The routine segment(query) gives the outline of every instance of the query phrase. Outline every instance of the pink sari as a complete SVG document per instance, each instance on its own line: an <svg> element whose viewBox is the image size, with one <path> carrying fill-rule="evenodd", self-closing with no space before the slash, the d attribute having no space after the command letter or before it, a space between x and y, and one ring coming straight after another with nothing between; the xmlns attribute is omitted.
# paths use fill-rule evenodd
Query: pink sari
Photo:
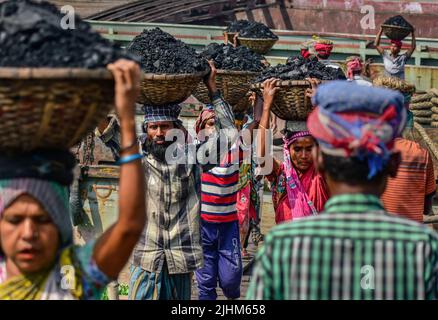
<svg viewBox="0 0 438 320"><path fill-rule="evenodd" d="M289 147L296 139L310 135L307 131L302 131L297 133L285 141L284 148L284 161L276 173L273 173L272 186L272 194L274 207L276 215L276 223L298 219L309 216L316 215L323 210L325 204L329 197L327 186L322 176L317 173L316 169L313 165L304 173L300 175L293 166L290 155Z"/></svg>

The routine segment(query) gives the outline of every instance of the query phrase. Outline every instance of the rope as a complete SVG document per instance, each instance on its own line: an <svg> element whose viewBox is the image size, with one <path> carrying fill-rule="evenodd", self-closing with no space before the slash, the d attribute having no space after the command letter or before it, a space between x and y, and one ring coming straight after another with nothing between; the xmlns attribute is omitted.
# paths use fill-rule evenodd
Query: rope
<svg viewBox="0 0 438 320"><path fill-rule="evenodd" d="M437 159L438 161L438 149L435 144L428 135L426 131L424 129L419 123L415 122L414 123L414 127L421 136L424 141L427 145L429 149L432 153L436 160Z"/></svg>

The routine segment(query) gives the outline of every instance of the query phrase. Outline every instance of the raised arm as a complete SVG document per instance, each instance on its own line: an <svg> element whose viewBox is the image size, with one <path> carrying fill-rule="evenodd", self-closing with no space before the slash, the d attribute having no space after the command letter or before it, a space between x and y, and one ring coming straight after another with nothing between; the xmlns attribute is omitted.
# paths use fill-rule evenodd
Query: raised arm
<svg viewBox="0 0 438 320"><path fill-rule="evenodd" d="M411 48L407 51L406 56L407 54L407 58L410 58L415 51L416 49L416 43L415 30L413 30L412 33Z"/></svg>
<svg viewBox="0 0 438 320"><path fill-rule="evenodd" d="M382 27L381 29L380 27L379 34L378 32L374 45L375 43L376 50L380 53L378 54L383 55L384 53L384 49L380 46L381 38L383 31Z"/></svg>
<svg viewBox="0 0 438 320"><path fill-rule="evenodd" d="M263 109L259 125L259 132L257 136L257 157L260 159L265 159L266 153L266 144L267 132L270 128L270 114L276 92L280 89L276 85L277 79L272 78L265 81L263 85ZM278 162L273 159L274 171L276 171L276 166L278 166ZM263 163L260 163L260 166L263 166Z"/></svg>
<svg viewBox="0 0 438 320"><path fill-rule="evenodd" d="M146 220L145 209L145 193L144 176L140 158L120 165L119 198L119 217L115 224L98 239L94 249L93 258L100 270L109 277L115 279L127 262L136 243L141 235ZM121 141L121 153L122 161L127 156L139 154L138 144L134 143L137 139L135 129L135 101L139 92L140 72L139 66L134 61L120 60L107 67L114 74L115 82L115 101L116 109L120 123Z"/></svg>
<svg viewBox="0 0 438 320"><path fill-rule="evenodd" d="M224 154L220 154L221 149L220 142L221 142L220 137L226 134L227 147L226 151L232 146L238 137L238 132L235 123L235 118L231 107L223 98L217 88L216 81L216 77L217 71L212 61L209 61L211 72L208 77L204 80L205 84L208 89L209 93L214 109L216 117L214 133L210 136L206 142L202 143L199 147L199 151L197 157L199 163L203 165L203 170L206 171L216 166L219 162ZM206 155L206 153L210 155L218 155L215 159L216 163L208 163L209 156ZM223 129L230 129L224 133Z"/></svg>

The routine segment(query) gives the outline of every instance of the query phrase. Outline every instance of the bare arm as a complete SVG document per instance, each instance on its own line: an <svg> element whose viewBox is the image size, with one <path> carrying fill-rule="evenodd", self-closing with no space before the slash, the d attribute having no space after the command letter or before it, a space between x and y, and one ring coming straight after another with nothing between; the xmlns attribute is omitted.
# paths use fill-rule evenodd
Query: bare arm
<svg viewBox="0 0 438 320"><path fill-rule="evenodd" d="M144 197L145 193L144 176L140 159L126 164L122 164L120 170L119 199L119 217L115 224L98 239L93 252L93 257L99 269L109 277L116 278L128 260L135 245L141 235L146 219ZM122 156L128 156L139 152L137 144L131 144L136 140L135 125L135 101L139 91L140 69L136 63L125 60L120 60L108 66L109 70L113 72L116 84L115 91L115 100L116 108L120 122L121 140L121 148L133 145L129 150L124 150Z"/></svg>
<svg viewBox="0 0 438 320"><path fill-rule="evenodd" d="M384 54L384 50L380 45L382 33L383 33L383 29L381 28L380 27L379 33L378 33L375 41L375 45L376 49L379 53L379 54L383 55Z"/></svg>
<svg viewBox="0 0 438 320"><path fill-rule="evenodd" d="M415 30L413 30L412 33L412 38L411 47L407 53L407 58L410 58L415 51L416 49L416 43Z"/></svg>
<svg viewBox="0 0 438 320"><path fill-rule="evenodd" d="M230 105L218 94L219 92L216 85L216 77L217 71L212 61L209 61L211 72L209 76L204 81L210 95L216 116L215 127L215 131L207 140L197 147L199 151L197 157L198 161L203 167L203 171L207 171L216 166L225 155L220 151L228 151L229 149L238 137L238 132L235 123L235 118ZM227 146L221 146L221 134L227 144ZM209 162L210 156L208 155L215 155L215 163Z"/></svg>

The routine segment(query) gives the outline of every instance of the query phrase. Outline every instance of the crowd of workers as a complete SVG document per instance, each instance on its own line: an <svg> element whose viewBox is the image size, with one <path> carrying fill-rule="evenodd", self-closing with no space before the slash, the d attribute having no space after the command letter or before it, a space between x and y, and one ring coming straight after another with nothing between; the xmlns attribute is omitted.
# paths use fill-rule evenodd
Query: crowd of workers
<svg viewBox="0 0 438 320"><path fill-rule="evenodd" d="M192 282L196 281L199 300L215 300L218 285L229 300L241 298L242 264L251 231L263 245L257 253L254 271L247 297L251 299L438 299L438 235L430 228L422 226L423 215L430 214L436 187L432 158L428 151L408 137L413 125L413 117L409 110L409 95L385 88L378 88L364 75L364 62L357 56L346 60L348 81L333 81L321 85L317 79L308 79L312 86L306 93L315 107L306 122L288 124L283 132L283 160L275 159L267 149L272 123L271 109L277 92L276 79L266 79L262 96L253 96L251 108L238 129L249 133L247 138L237 132L235 116L216 85L216 68L210 61L211 72L205 81L212 102L199 115L195 127L196 137L191 137L179 118L180 105L144 106L143 134L138 138L135 129L135 101L139 92L140 70L136 63L122 60L109 66L116 80L115 101L117 118L105 120L97 130L99 138L117 152L120 164L119 215L117 222L97 239L82 247L73 244L71 223L68 214L72 164L59 166L59 155L41 153L47 165L37 176L0 180L0 299L99 299L106 285L115 279L129 261L129 299L148 300L192 299ZM400 55L401 43L393 42L389 52L380 48L380 32L375 47L384 58L385 75L404 79L404 64L415 50L415 36L409 52ZM265 181L269 183L277 226L264 236L260 234L261 203L260 191ZM301 54L305 59L314 57L333 68L341 67L330 59L333 43L315 40L304 45ZM371 288L363 285L363 267L371 267L375 275ZM66 287L64 267L73 267L71 286ZM182 133L182 141L167 138L176 129ZM178 155L194 161L177 162ZM14 159L11 155L9 168L1 170L13 170ZM56 178L50 168L56 168Z"/></svg>

